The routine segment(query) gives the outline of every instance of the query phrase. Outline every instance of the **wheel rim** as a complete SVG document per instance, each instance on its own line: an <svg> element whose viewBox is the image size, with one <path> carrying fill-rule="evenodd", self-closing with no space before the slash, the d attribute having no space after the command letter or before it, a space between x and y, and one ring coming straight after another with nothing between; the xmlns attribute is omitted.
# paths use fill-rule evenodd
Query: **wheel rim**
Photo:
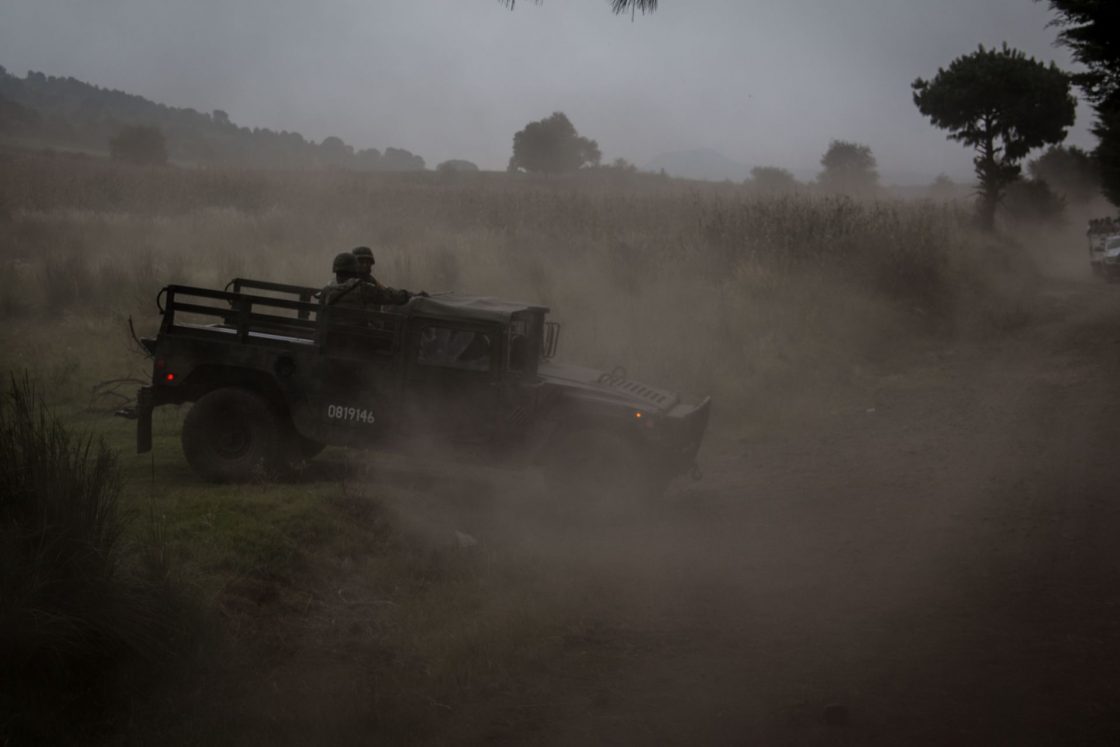
<svg viewBox="0 0 1120 747"><path fill-rule="evenodd" d="M252 442L252 432L245 422L233 422L216 434L211 443L214 450L219 456L225 459L237 459L245 455L250 449Z"/></svg>

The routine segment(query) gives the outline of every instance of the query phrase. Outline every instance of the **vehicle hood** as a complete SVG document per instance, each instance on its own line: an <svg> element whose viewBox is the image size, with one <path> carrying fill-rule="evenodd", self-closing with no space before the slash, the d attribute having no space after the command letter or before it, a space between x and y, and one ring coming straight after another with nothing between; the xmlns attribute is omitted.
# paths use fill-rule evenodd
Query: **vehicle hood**
<svg viewBox="0 0 1120 747"><path fill-rule="evenodd" d="M652 411L668 411L681 400L676 393L628 379L620 369L613 372L571 365L554 363L542 363L537 370L543 382L589 397L616 402L621 405Z"/></svg>

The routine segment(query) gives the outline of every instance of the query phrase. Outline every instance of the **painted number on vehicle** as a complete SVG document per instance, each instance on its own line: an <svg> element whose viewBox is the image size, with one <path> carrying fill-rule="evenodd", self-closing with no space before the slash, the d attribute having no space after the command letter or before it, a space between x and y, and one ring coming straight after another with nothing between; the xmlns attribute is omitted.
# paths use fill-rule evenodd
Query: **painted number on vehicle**
<svg viewBox="0 0 1120 747"><path fill-rule="evenodd" d="M365 409L348 406L328 404L327 413L328 418L333 419L366 424L373 424L375 421L374 414L370 411Z"/></svg>

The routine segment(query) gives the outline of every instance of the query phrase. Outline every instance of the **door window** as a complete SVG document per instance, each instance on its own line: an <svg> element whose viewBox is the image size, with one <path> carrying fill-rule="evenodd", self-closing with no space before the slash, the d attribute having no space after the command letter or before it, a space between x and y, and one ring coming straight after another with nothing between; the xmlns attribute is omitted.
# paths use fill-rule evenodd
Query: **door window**
<svg viewBox="0 0 1120 747"><path fill-rule="evenodd" d="M490 335L479 331L448 328L433 325L421 328L419 342L418 363L427 366L441 367L483 372L490 371L492 367L492 349L493 341Z"/></svg>

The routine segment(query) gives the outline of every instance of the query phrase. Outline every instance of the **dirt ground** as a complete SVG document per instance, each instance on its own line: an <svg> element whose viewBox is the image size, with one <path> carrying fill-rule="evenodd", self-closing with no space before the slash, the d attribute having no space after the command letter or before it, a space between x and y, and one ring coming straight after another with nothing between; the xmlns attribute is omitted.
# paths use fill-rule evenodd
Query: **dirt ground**
<svg viewBox="0 0 1120 747"><path fill-rule="evenodd" d="M497 474L461 479L375 458L374 485L414 481L419 490L388 492L388 509L413 532L478 541L462 550L470 568L500 568L469 620L417 621L425 652L438 651L446 635L457 700L445 705L422 691L392 700L399 723L419 724L399 740L434 744L685 745L1120 744L1120 490L1120 286L1069 278L1048 281L1027 324L981 341L914 343L856 387L807 393L776 426L756 427L734 413L719 413L700 456L705 479L674 486L663 501L638 513L589 517L544 507L525 477ZM231 695L201 693L193 712L209 713L216 699L230 704L214 725L167 726L186 743L196 743L190 729L235 743L368 744L371 734L396 742L376 706L386 652L352 643L400 613L388 602L368 601L362 571L338 565L313 581L332 604L316 609L313 636L305 607L289 607L279 620L264 605L253 619L280 640L301 629L304 640L275 646L276 656L246 662L252 673ZM463 638L463 627L492 624L495 634ZM493 650L462 652L463 639ZM515 591L501 586L501 578L516 578ZM502 669L515 648L513 671ZM441 666L438 656L417 667Z"/></svg>
<svg viewBox="0 0 1120 747"><path fill-rule="evenodd" d="M498 546L540 569L541 582L576 589L587 625L567 642L561 662L546 662L525 687L446 718L439 743L645 744L1120 744L1120 490L1120 288L1101 283L1060 281L1043 292L1033 323L994 340L916 350L861 394L821 395L778 431L745 438L727 418L714 427L703 453L704 481L681 486L643 519L599 525L544 521L501 505L485 518L457 516L485 546Z"/></svg>

